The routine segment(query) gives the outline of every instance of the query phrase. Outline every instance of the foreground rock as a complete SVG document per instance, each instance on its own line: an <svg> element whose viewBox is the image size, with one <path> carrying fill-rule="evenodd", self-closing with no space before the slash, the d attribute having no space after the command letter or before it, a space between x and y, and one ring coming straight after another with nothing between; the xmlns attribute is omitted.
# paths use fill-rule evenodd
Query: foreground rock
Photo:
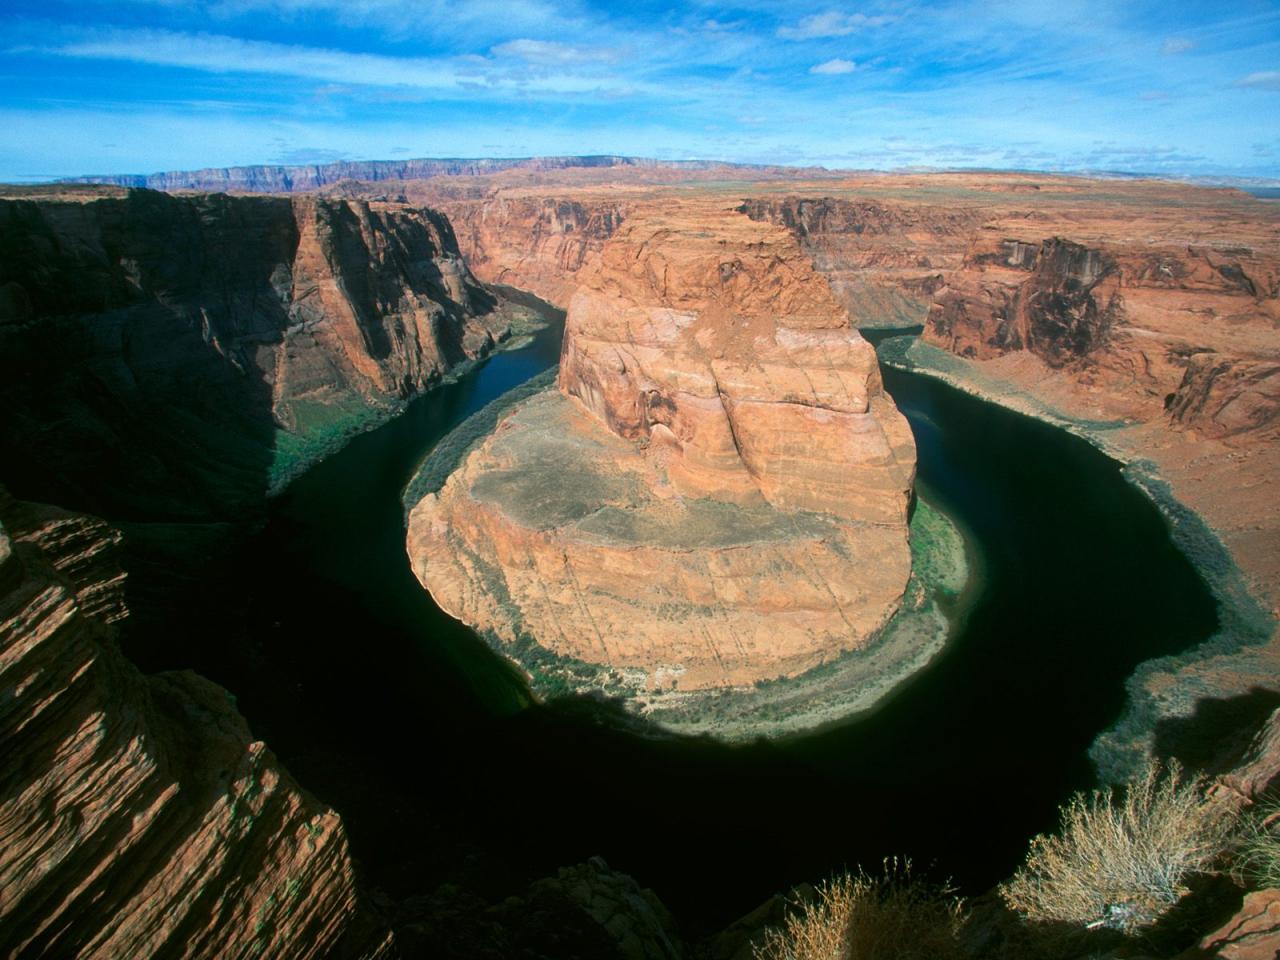
<svg viewBox="0 0 1280 960"><path fill-rule="evenodd" d="M519 404L470 452L442 489L427 494L410 514L409 550L416 574L445 610L497 637L525 661L541 650L615 675L631 690L697 690L798 674L869 642L899 606L910 570L906 522L916 450L907 424L883 392L874 355L787 233L714 203L691 203L672 209L634 212L603 248L600 263L571 300L558 387Z"/></svg>
<svg viewBox="0 0 1280 960"><path fill-rule="evenodd" d="M254 741L227 691L187 671L144 678L115 647L114 624L124 617L123 577L112 556L118 535L99 521L49 508L14 503L0 490L0 680L9 693L0 707L0 747L6 760L0 782L0 945L8 956L149 957L271 956L276 957L385 956L391 944L363 911L343 826L336 814L301 790L262 742Z"/></svg>
<svg viewBox="0 0 1280 960"><path fill-rule="evenodd" d="M461 261L449 223L439 213L398 204L306 198L183 196L94 188L32 188L0 201L0 401L10 416L0 444L6 482L17 491L119 517L176 519L243 516L275 488L351 433L389 415L398 405L438 382L455 365L487 353L508 331L513 313L474 279Z"/></svg>

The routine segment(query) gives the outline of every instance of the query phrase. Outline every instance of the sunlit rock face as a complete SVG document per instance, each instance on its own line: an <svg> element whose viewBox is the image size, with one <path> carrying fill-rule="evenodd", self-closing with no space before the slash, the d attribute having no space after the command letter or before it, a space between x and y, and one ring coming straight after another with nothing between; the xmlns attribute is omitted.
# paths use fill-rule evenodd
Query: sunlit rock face
<svg viewBox="0 0 1280 960"><path fill-rule="evenodd" d="M873 353L787 231L706 200L633 211L609 241L570 302L558 386L517 406L471 452L441 490L422 499L410 517L409 552L419 577L446 610L509 643L527 636L554 653L627 672L638 686L689 689L735 685L801 672L866 643L899 606L909 573L906 521L916 453L908 425L883 391Z"/></svg>
<svg viewBox="0 0 1280 960"><path fill-rule="evenodd" d="M253 739L229 692L187 670L144 677L116 646L116 624L128 615L116 549L120 535L101 521L49 507L15 502L0 487L0 681L7 692L0 706L0 749L5 757L0 798L0 940L13 956L144 957L274 956L296 958L382 956L389 945L374 925L365 923L345 830L338 814L303 791L262 742Z"/></svg>

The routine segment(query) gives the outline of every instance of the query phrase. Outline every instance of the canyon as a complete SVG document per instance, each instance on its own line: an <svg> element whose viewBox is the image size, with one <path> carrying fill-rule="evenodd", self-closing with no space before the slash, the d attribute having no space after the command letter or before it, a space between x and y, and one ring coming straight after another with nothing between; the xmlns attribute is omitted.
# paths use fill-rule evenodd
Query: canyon
<svg viewBox="0 0 1280 960"><path fill-rule="evenodd" d="M10 488L119 519L239 519L261 509L266 497L345 437L380 421L459 365L492 351L524 313L477 283L461 260L448 221L433 211L380 202L215 195L183 196L88 187L10 190L0 201L0 399L10 416L0 444Z"/></svg>
<svg viewBox="0 0 1280 960"><path fill-rule="evenodd" d="M569 309L559 381L505 407L412 513L407 544L417 573L448 610L479 626L534 674L530 638L576 671L603 665L644 700L801 673L873 638L911 593L907 521L916 450L858 327L925 326L886 358L1080 433L1126 464L1176 525L1189 507L1225 552L1192 557L1219 593L1225 637L1141 671L1130 688L1129 728L1108 741L1116 754L1150 749L1158 725L1194 720L1200 707L1277 691L1280 516L1276 504L1280 209L1237 192L1166 183L1015 174L863 175L553 159L504 167L487 162L199 172L153 181L171 189L231 189L279 196L172 195L89 185L6 189L0 207L0 395L9 416L0 439L1 479L21 500L0 496L0 668L13 691L0 715L9 767L0 815L0 939L15 953L336 956L448 955L491 936L575 936L582 955L679 956L682 948L665 912L631 880L591 861L471 901L442 889L391 908L360 873L360 845L331 806L310 796L247 726L227 692L189 672L139 673L118 647L147 609L129 611L118 551L166 522L184 545L200 524L252 519L303 469L534 325L510 286ZM1264 897L1238 929L1272 936ZM1231 957L1238 930L1228 925L1205 947ZM1275 777L1269 767L1240 789L1255 799Z"/></svg>

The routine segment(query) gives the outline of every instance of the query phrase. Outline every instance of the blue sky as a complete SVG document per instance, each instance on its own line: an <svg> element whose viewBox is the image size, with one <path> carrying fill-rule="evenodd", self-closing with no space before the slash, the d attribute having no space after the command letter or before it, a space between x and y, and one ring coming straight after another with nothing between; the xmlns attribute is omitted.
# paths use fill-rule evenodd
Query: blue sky
<svg viewBox="0 0 1280 960"><path fill-rule="evenodd" d="M947 167L1119 170L1176 174L1280 176L1280 2L1110 2L1055 0L831 3L694 0L681 4L539 0L5 0L0 17L0 181L247 164L434 156L514 156L600 153L862 168Z"/></svg>

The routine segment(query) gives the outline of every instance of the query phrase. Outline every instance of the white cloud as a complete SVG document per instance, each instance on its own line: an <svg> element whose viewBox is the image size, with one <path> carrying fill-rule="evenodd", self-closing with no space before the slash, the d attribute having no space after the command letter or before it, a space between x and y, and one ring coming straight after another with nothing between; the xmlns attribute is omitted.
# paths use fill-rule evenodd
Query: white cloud
<svg viewBox="0 0 1280 960"><path fill-rule="evenodd" d="M1271 90L1280 90L1280 71L1261 71L1252 73L1237 81L1237 86Z"/></svg>
<svg viewBox="0 0 1280 960"><path fill-rule="evenodd" d="M495 46L490 50L494 55L512 57L531 63L546 65L567 65L597 62L611 62L618 59L618 51L604 47L578 47L557 42L528 39L516 39Z"/></svg>
<svg viewBox="0 0 1280 960"><path fill-rule="evenodd" d="M857 68L856 63L846 59L837 58L812 66L809 71L811 74L824 75L839 75L853 73Z"/></svg>
<svg viewBox="0 0 1280 960"><path fill-rule="evenodd" d="M779 27L777 34L780 38L791 40L802 40L846 36L860 29L880 26L893 21L894 17L884 16L868 16L861 13L845 14L838 11L830 11L825 13L810 15L802 18L796 25Z"/></svg>
<svg viewBox="0 0 1280 960"><path fill-rule="evenodd" d="M326 81L333 84L416 88L446 92L494 90L549 94L628 93L637 87L618 78L543 71L534 77L526 70L494 69L500 62L478 57L439 58L397 57L240 39L223 35L179 33L161 30L106 30L83 34L82 38L46 48L45 52L67 57L115 60L192 69L218 73L252 73L289 76ZM513 41L508 52L529 62L562 67L591 57L571 46L534 41Z"/></svg>
<svg viewBox="0 0 1280 960"><path fill-rule="evenodd" d="M1160 52L1165 55L1175 55L1183 53L1193 49L1196 45L1193 41L1186 38L1172 37L1165 40L1161 46Z"/></svg>

